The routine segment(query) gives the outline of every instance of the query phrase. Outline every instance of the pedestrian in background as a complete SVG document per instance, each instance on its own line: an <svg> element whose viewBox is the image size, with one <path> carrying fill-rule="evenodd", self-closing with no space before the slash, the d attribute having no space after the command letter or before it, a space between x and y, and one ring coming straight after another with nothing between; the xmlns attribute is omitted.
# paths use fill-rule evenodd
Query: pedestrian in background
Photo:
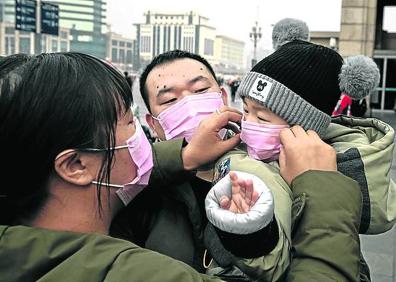
<svg viewBox="0 0 396 282"><path fill-rule="evenodd" d="M131 77L127 71L125 71L124 74L125 78L127 82L130 87L131 90L133 87L133 81Z"/></svg>

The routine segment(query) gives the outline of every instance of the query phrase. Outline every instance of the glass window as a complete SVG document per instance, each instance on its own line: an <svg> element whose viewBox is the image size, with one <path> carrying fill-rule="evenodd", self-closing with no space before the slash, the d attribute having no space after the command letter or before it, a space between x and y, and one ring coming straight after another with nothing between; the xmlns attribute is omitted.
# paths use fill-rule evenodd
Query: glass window
<svg viewBox="0 0 396 282"><path fill-rule="evenodd" d="M118 53L116 48L112 48L112 52L111 59L112 62L117 63L118 61Z"/></svg>
<svg viewBox="0 0 396 282"><path fill-rule="evenodd" d="M210 39L205 39L204 42L204 55L206 55L213 56L214 46L214 41Z"/></svg>
<svg viewBox="0 0 396 282"><path fill-rule="evenodd" d="M119 63L125 63L125 50L121 49L119 51Z"/></svg>
<svg viewBox="0 0 396 282"><path fill-rule="evenodd" d="M77 39L78 41L83 42L88 42L92 41L92 36L86 35L79 35Z"/></svg>
<svg viewBox="0 0 396 282"><path fill-rule="evenodd" d="M22 37L19 40L19 52L21 53L30 54L30 49L31 45L30 47L31 42L30 38L26 38Z"/></svg>
<svg viewBox="0 0 396 282"><path fill-rule="evenodd" d="M51 51L54 52L58 52L58 40L56 39L52 39L51 44L52 46Z"/></svg>
<svg viewBox="0 0 396 282"><path fill-rule="evenodd" d="M6 27L5 29L5 33L8 34L14 34L15 30L13 27Z"/></svg>
<svg viewBox="0 0 396 282"><path fill-rule="evenodd" d="M82 20L90 20L90 21L94 20L94 18L92 14L91 15L87 14L85 14L69 13L60 11L59 14L60 17L63 18L67 18L77 20L75 21Z"/></svg>
<svg viewBox="0 0 396 282"><path fill-rule="evenodd" d="M395 19L396 15L396 7L386 6L385 8L384 6L383 25L383 30L387 31L390 33L395 33L396 31L396 26L394 22L393 23L393 19Z"/></svg>
<svg viewBox="0 0 396 282"><path fill-rule="evenodd" d="M67 41L63 41L63 40L61 41L60 50L62 52L66 52L70 50L68 50Z"/></svg>
<svg viewBox="0 0 396 282"><path fill-rule="evenodd" d="M15 37L7 36L6 35L5 40L6 55L10 55L15 54Z"/></svg>
<svg viewBox="0 0 396 282"><path fill-rule="evenodd" d="M133 59L132 58L132 52L131 50L127 50L126 57L126 64L132 64Z"/></svg>
<svg viewBox="0 0 396 282"><path fill-rule="evenodd" d="M42 33L41 40L41 48L42 52L48 52L47 49L47 36L43 34Z"/></svg>
<svg viewBox="0 0 396 282"><path fill-rule="evenodd" d="M68 35L68 33L64 31L61 31L60 33L60 37L66 39L67 39Z"/></svg>

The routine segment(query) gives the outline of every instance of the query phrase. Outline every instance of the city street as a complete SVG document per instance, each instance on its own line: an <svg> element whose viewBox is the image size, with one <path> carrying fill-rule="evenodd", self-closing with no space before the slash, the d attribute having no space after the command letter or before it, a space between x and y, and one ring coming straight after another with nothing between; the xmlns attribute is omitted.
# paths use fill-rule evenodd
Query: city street
<svg viewBox="0 0 396 282"><path fill-rule="evenodd" d="M373 282L391 282L396 281L396 227L391 230L381 235L362 235L361 238L362 249L365 258L370 267L371 274ZM138 107L139 111L138 115L142 124L146 124L144 116L147 111L139 92L138 80L134 82L133 93L134 101ZM392 112L381 112L373 110L372 116L380 119L386 122L396 129L396 113ZM393 179L396 179L396 164L394 160L392 165L391 174ZM241 109L241 101L238 97L235 103L231 103L232 106ZM226 85L226 89L229 94L229 101L231 102L230 90ZM394 157L396 154L394 151Z"/></svg>

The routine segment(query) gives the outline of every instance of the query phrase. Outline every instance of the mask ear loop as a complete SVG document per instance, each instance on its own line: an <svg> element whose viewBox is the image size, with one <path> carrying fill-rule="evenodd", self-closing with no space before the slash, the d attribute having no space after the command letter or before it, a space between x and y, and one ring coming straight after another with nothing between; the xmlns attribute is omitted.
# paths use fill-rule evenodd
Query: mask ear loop
<svg viewBox="0 0 396 282"><path fill-rule="evenodd" d="M54 161L55 161L62 157L63 156L73 152L77 152L76 151L75 149L69 149L65 150L60 153L56 156Z"/></svg>
<svg viewBox="0 0 396 282"><path fill-rule="evenodd" d="M159 118L154 116L155 115L151 115L153 119L158 121L159 123L160 119Z"/></svg>

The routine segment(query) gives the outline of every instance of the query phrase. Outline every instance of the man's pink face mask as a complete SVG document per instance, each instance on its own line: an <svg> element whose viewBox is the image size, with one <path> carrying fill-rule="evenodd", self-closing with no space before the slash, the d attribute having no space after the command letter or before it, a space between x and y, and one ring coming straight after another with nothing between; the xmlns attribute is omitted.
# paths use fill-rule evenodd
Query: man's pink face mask
<svg viewBox="0 0 396 282"><path fill-rule="evenodd" d="M221 93L215 92L208 93L187 96L175 104L165 110L158 115L158 117L152 117L159 122L165 134L165 139L168 140L180 138L185 138L188 143L190 141L195 130L199 125L202 120L224 105L221 95Z"/></svg>

